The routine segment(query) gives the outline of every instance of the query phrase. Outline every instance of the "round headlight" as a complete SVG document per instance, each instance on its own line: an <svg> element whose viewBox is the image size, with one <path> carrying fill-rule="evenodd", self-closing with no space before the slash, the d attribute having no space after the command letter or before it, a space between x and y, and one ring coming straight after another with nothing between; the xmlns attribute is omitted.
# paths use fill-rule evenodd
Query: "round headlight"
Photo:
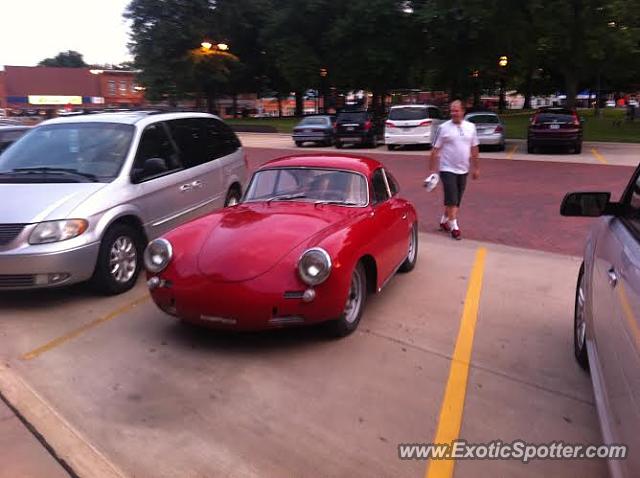
<svg viewBox="0 0 640 478"><path fill-rule="evenodd" d="M171 244L167 239L159 238L161 239L156 239L150 242L144 253L144 265L149 272L158 273L165 269L171 260L173 253Z"/></svg>
<svg viewBox="0 0 640 478"><path fill-rule="evenodd" d="M312 248L304 252L298 262L298 272L302 281L311 286L317 285L325 281L330 274L332 266L331 259L328 253L323 248Z"/></svg>

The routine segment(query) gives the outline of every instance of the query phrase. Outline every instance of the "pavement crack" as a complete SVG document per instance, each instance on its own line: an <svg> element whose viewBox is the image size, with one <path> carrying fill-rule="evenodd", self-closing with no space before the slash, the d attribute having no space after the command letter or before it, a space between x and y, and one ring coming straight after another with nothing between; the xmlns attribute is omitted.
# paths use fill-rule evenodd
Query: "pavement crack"
<svg viewBox="0 0 640 478"><path fill-rule="evenodd" d="M590 400L584 399L568 393L550 388L533 382L522 379L502 371L496 370L486 366L475 364L473 362L469 364L470 368L482 371L509 381L516 383L542 391L593 407L595 407L594 401ZM369 329L360 333L368 334L403 346L409 348L445 359L449 361L453 360L452 355L444 353L408 342L404 340L389 336Z"/></svg>
<svg viewBox="0 0 640 478"><path fill-rule="evenodd" d="M34 437L47 451L54 460L68 473L71 478L81 478L64 459L58 455L51 445L49 444L45 438L3 394L0 391L0 400L5 403L15 416L28 430Z"/></svg>

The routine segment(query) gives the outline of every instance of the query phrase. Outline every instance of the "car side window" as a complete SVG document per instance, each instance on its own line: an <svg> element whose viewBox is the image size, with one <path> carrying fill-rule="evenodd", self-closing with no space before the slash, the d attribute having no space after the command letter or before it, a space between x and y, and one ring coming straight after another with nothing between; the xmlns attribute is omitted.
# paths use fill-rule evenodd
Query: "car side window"
<svg viewBox="0 0 640 478"><path fill-rule="evenodd" d="M242 145L230 127L218 120L214 119L204 119L205 131L205 141L208 160L213 160L233 153Z"/></svg>
<svg viewBox="0 0 640 478"><path fill-rule="evenodd" d="M372 176L373 195L375 203L380 203L385 201L389 199L389 194L387 188L387 186L383 172L381 168L375 171Z"/></svg>
<svg viewBox="0 0 640 478"><path fill-rule="evenodd" d="M385 169L385 173L391 194L391 197L393 197L398 193L399 189L397 182L393 176L387 171Z"/></svg>
<svg viewBox="0 0 640 478"><path fill-rule="evenodd" d="M156 123L146 127L141 136L134 164L133 170L139 181L143 181L183 167L178 154L162 123Z"/></svg>
<svg viewBox="0 0 640 478"><path fill-rule="evenodd" d="M198 118L188 118L184 119L171 120L167 122L173 139L178 147L183 162L186 168L194 167L203 164L208 161L208 158L205 146L206 143L205 138L204 125L202 120Z"/></svg>

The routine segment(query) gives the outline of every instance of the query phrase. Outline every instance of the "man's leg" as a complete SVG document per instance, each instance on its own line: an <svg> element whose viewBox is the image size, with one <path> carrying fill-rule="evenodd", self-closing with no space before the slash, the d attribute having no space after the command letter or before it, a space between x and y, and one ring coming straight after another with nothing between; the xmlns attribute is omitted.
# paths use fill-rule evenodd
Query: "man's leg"
<svg viewBox="0 0 640 478"><path fill-rule="evenodd" d="M454 173L440 171L440 178L443 186L444 196L444 213L440 222L440 228L449 233L452 218L452 214L455 219L457 212L458 195L457 188L457 181Z"/></svg>

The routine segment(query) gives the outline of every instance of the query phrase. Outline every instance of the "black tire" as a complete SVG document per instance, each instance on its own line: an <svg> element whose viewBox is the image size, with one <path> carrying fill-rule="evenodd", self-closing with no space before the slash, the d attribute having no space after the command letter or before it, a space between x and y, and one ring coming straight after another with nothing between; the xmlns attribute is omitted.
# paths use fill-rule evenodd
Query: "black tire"
<svg viewBox="0 0 640 478"><path fill-rule="evenodd" d="M409 272L414 269L417 262L418 250L418 235L417 224L414 223L411 230L410 237L410 242L407 257L398 270L403 273Z"/></svg>
<svg viewBox="0 0 640 478"><path fill-rule="evenodd" d="M140 233L133 227L126 224L115 224L108 229L102 238L96 266L90 282L95 290L106 295L115 295L123 293L131 289L135 285L142 266L143 240ZM135 262L133 269L127 268L118 280L116 277L122 268L112 272L112 252L116 255L116 251L121 245L123 249L122 254L127 253L129 260ZM134 248L129 250L135 254L133 258L125 249L130 245Z"/></svg>
<svg viewBox="0 0 640 478"><path fill-rule="evenodd" d="M376 148L378 147L378 141L376 136L375 133L370 141L370 147L375 149Z"/></svg>
<svg viewBox="0 0 640 478"><path fill-rule="evenodd" d="M579 365L585 370L589 370L587 347L586 346L586 325L585 309L586 301L584 286L584 263L582 263L579 271L576 289L574 312L574 355Z"/></svg>
<svg viewBox="0 0 640 478"><path fill-rule="evenodd" d="M392 144L388 144L390 145L387 145L387 149L390 151L394 151L396 148L396 146Z"/></svg>
<svg viewBox="0 0 640 478"><path fill-rule="evenodd" d="M367 281L365 268L361 262L359 262L352 273L350 289L348 293L347 302L345 305L345 309L339 318L328 323L329 329L332 335L338 337L343 337L348 335L355 331L360 321L365 306L367 295Z"/></svg>
<svg viewBox="0 0 640 478"><path fill-rule="evenodd" d="M235 187L231 187L228 192L225 199L224 207L227 207L235 205L239 203L241 198L241 194L239 190Z"/></svg>
<svg viewBox="0 0 640 478"><path fill-rule="evenodd" d="M303 143L302 141L295 141L295 145L298 147L302 147Z"/></svg>
<svg viewBox="0 0 640 478"><path fill-rule="evenodd" d="M532 144L528 142L527 145L527 153L529 154L533 154L535 152L535 148Z"/></svg>
<svg viewBox="0 0 640 478"><path fill-rule="evenodd" d="M498 151L505 151L506 147L505 143L503 143L498 146Z"/></svg>
<svg viewBox="0 0 640 478"><path fill-rule="evenodd" d="M574 147L574 154L581 154L582 147L582 143L580 142L578 142Z"/></svg>
<svg viewBox="0 0 640 478"><path fill-rule="evenodd" d="M336 140L335 143L335 147L338 149L342 149L343 145L341 141Z"/></svg>

